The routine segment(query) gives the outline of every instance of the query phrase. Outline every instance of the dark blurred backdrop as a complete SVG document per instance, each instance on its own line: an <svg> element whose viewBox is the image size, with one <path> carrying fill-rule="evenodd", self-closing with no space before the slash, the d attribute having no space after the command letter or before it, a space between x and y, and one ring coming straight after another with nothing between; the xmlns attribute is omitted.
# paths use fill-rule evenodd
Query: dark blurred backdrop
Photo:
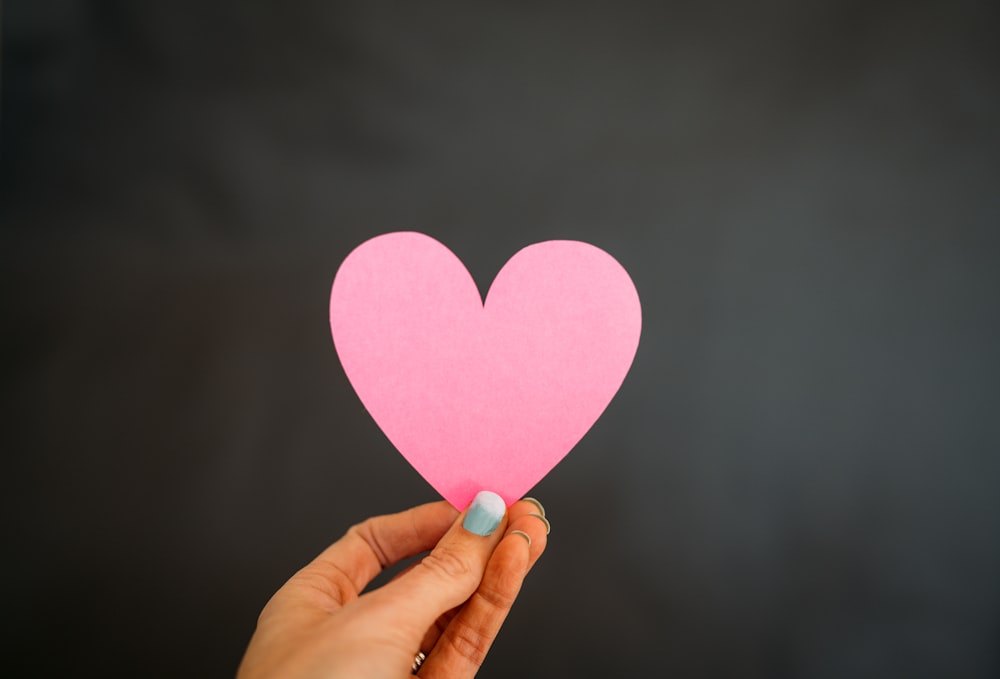
<svg viewBox="0 0 1000 679"><path fill-rule="evenodd" d="M644 303L644 334L632 372L605 415L565 462L535 489L553 521L551 542L481 673L481 677L1000 677L1000 54L997 3L848 1L583 3L7 1L3 5L0 263L2 267L3 661L5 676L222 677L233 675L260 608L281 582L355 521L436 498L368 418L340 369L328 332L327 297L336 267L355 245L381 232L415 228L439 238L466 262L483 290L512 253L533 241L583 239L608 250L631 272Z"/></svg>

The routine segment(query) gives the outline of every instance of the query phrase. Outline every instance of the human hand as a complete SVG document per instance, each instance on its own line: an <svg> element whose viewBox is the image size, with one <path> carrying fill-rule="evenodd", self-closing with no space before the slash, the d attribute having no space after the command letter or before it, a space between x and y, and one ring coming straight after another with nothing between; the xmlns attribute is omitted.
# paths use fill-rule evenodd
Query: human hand
<svg viewBox="0 0 1000 679"><path fill-rule="evenodd" d="M549 525L541 505L530 498L513 504L505 513L503 501L493 493L480 493L461 516L446 501L427 504L396 514L371 518L357 525L284 584L264 607L236 679L323 679L409 676L418 651L427 655L418 673L422 677L458 679L475 675L518 594L524 578L545 549ZM385 567L430 549L430 554L380 589L360 594L370 581Z"/></svg>

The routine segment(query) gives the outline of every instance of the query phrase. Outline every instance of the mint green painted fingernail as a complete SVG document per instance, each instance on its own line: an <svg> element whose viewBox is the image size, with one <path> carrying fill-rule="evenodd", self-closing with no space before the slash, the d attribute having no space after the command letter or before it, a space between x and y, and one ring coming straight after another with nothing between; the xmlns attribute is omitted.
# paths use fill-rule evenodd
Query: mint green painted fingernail
<svg viewBox="0 0 1000 679"><path fill-rule="evenodd" d="M480 491L469 506L462 525L465 530L480 536L489 536L497 529L506 511L506 504L500 496L490 491Z"/></svg>

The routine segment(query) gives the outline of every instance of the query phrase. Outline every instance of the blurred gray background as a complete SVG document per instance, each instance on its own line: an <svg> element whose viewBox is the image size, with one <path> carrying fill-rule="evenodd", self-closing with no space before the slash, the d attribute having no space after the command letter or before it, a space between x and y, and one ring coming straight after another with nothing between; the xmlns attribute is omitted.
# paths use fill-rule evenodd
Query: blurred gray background
<svg viewBox="0 0 1000 679"><path fill-rule="evenodd" d="M3 663L5 676L231 677L266 598L295 570L361 518L436 499L366 415L341 370L328 333L327 292L339 262L365 238L396 229L422 230L454 249L484 290L506 260L528 243L555 238L583 239L607 250L631 272L644 304L644 334L631 375L593 431L536 490L553 523L550 544L482 670L481 677L1000 677L1000 53L997 3L831 1L588 3L7 1L3 5L0 263L2 330Z"/></svg>

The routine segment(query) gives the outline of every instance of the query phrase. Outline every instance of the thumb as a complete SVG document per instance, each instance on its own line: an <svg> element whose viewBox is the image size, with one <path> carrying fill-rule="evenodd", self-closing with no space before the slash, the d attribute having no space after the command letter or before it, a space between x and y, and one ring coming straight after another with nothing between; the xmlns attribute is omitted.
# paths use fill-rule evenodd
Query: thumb
<svg viewBox="0 0 1000 679"><path fill-rule="evenodd" d="M402 632L419 640L441 615L469 599L479 586L491 555L503 536L507 518L505 502L500 496L489 491L481 491L430 553L408 572L371 594L371 604L391 615L392 625Z"/></svg>

